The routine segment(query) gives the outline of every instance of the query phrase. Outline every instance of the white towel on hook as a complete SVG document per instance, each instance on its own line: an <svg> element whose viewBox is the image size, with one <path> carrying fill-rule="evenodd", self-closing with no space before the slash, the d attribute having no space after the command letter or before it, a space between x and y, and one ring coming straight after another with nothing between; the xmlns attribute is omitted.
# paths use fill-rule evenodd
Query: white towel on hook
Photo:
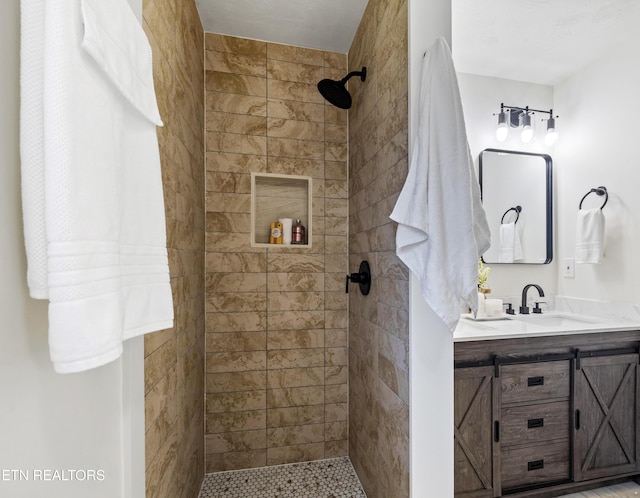
<svg viewBox="0 0 640 498"><path fill-rule="evenodd" d="M141 27L126 0L23 0L22 53L27 57L29 74L41 77L43 93L37 98L40 82L32 82L33 87L22 98L23 203L29 272L38 277L29 280L32 297L49 298L49 348L55 370L62 373L81 371L99 366L120 357L123 339L173 326L173 309L166 244L164 205L156 127L161 124L153 89L150 47ZM40 158L39 141L28 139L30 127L39 132L44 147ZM35 94L37 100L30 105L26 100ZM24 112L39 105L39 112ZM33 31L44 29L44 35Z"/></svg>
<svg viewBox="0 0 640 498"><path fill-rule="evenodd" d="M521 242L517 225L514 221L510 223L504 223L500 225L499 237L500 241L499 254L499 263L512 263L516 261L522 260L523 256Z"/></svg>
<svg viewBox="0 0 640 498"><path fill-rule="evenodd" d="M439 38L425 56L422 70L419 103L418 131L407 178L390 218L398 222L396 238L396 254L420 280L422 293L426 302L453 332L459 319L461 301L476 313L478 304L477 295L478 258L490 245L490 234L480 197L479 187L469 149L456 74L448 45L444 38Z"/></svg>
<svg viewBox="0 0 640 498"><path fill-rule="evenodd" d="M577 217L575 261L576 264L597 264L601 262L604 252L604 243L605 221L604 215L601 208L594 208L590 209L579 209Z"/></svg>

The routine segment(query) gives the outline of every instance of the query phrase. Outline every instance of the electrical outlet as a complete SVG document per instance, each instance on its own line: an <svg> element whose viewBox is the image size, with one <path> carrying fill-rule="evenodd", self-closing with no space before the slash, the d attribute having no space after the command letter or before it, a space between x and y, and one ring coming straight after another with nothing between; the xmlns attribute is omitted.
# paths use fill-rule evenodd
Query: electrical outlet
<svg viewBox="0 0 640 498"><path fill-rule="evenodd" d="M564 259L563 276L566 278L574 278L575 276L575 259L573 258L566 258Z"/></svg>

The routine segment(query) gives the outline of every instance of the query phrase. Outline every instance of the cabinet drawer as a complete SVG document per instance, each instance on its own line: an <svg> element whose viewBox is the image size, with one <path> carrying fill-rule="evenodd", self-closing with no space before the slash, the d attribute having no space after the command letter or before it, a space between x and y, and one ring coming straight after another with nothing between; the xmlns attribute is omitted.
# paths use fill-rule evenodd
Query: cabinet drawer
<svg viewBox="0 0 640 498"><path fill-rule="evenodd" d="M551 443L531 444L520 446L502 447L502 469L501 473L503 489L563 480L568 480L570 476L569 438Z"/></svg>
<svg viewBox="0 0 640 498"><path fill-rule="evenodd" d="M503 403L514 403L549 399L554 398L568 398L570 393L570 363L569 360L554 361L507 365L501 365L500 378Z"/></svg>
<svg viewBox="0 0 640 498"><path fill-rule="evenodd" d="M546 441L568 438L569 434L570 406L568 401L508 407L502 409L501 413L500 440L503 446L518 444L529 442Z"/></svg>

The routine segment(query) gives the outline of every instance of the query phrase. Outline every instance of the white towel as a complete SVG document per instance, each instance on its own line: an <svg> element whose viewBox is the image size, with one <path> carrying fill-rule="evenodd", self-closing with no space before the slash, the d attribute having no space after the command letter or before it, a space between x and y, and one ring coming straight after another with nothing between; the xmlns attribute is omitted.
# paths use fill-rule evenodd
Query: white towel
<svg viewBox="0 0 640 498"><path fill-rule="evenodd" d="M575 262L577 264L596 264L601 262L604 251L604 243L605 219L601 208L594 208L590 209L579 209L577 219Z"/></svg>
<svg viewBox="0 0 640 498"><path fill-rule="evenodd" d="M483 208L480 201L480 191L468 145L457 79L449 47L444 39L440 37L426 55L422 70L419 104L418 131L407 178L390 218L399 223L396 236L396 254L420 280L423 298L453 332L459 319L461 299L476 314L477 308L478 258L490 245L490 234Z"/></svg>
<svg viewBox="0 0 640 498"><path fill-rule="evenodd" d="M523 257L521 242L516 222L512 222L510 223L504 223L500 225L499 237L500 241L499 254L499 263L512 263L515 261L521 260Z"/></svg>
<svg viewBox="0 0 640 498"><path fill-rule="evenodd" d="M99 366L120 357L123 339L173 326L173 307L169 278L161 172L155 124L161 124L153 90L150 47L141 27L126 0L22 0L23 9L33 3L23 15L23 56L30 53L31 75L38 75L34 68L39 57L43 96L37 97L39 82L26 83L28 75L23 73L23 86L30 90L22 95L23 204L29 272L38 278L29 281L32 297L49 298L49 348L56 372L76 372ZM42 27L30 18L29 12L44 14L44 37L33 32ZM41 157L36 149L39 140L27 140L31 128L37 129L44 146ZM40 113L23 111L31 105L41 107ZM35 95L37 99L30 104L26 101Z"/></svg>

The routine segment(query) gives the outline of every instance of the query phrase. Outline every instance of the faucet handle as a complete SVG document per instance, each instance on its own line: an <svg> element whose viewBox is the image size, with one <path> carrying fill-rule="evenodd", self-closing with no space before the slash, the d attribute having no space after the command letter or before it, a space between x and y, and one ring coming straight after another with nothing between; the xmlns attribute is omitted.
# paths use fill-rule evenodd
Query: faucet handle
<svg viewBox="0 0 640 498"><path fill-rule="evenodd" d="M548 304L545 302L541 301L539 302L535 302L535 305L532 311L534 313L538 314L542 314L542 310L539 305L542 304Z"/></svg>
<svg viewBox="0 0 640 498"><path fill-rule="evenodd" d="M506 313L507 314L511 315L515 315L515 311L513 308L512 303L503 303L503 306L507 306Z"/></svg>

